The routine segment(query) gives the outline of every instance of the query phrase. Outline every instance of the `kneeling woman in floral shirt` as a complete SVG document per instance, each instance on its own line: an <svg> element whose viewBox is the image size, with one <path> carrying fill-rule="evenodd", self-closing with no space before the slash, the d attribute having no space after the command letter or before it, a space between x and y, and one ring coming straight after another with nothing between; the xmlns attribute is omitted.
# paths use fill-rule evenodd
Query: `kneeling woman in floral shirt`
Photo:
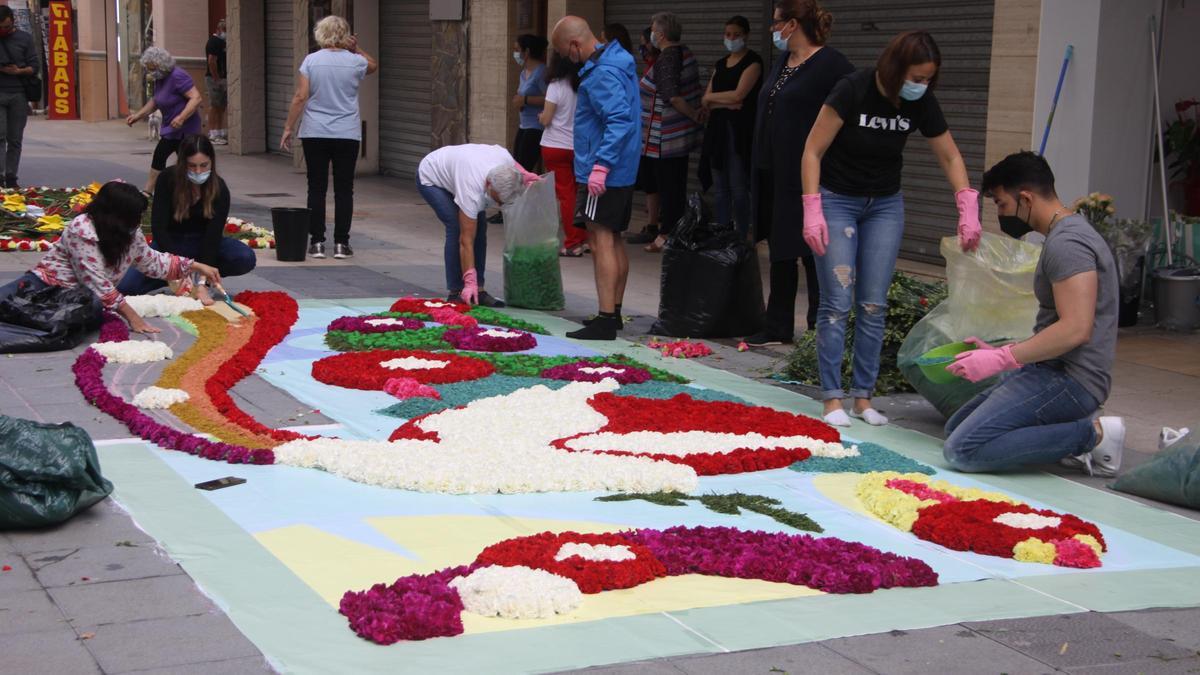
<svg viewBox="0 0 1200 675"><path fill-rule="evenodd" d="M104 185L82 214L75 218L63 232L60 239L33 269L11 283L0 287L0 301L23 289L39 290L48 286L71 288L81 286L89 289L104 308L115 311L127 321L134 332L157 333L160 329L150 326L126 301L115 285L132 266L148 277L170 280L180 279L193 272L205 277L213 285L221 283L217 269L184 257L151 249L140 229L141 217L149 203L135 186L119 182L110 182Z"/></svg>

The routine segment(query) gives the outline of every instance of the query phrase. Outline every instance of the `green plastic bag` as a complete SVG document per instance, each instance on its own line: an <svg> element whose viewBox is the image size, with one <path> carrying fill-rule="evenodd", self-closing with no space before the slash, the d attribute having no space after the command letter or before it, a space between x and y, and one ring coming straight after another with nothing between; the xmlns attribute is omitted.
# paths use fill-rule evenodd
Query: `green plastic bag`
<svg viewBox="0 0 1200 675"><path fill-rule="evenodd" d="M1116 490L1143 497L1200 510L1200 423L1191 425L1192 431L1149 461L1120 475L1111 487Z"/></svg>
<svg viewBox="0 0 1200 675"><path fill-rule="evenodd" d="M510 204L503 207L505 232L504 269L504 299L509 306L540 310L562 310L565 304L558 253L561 246L559 210L554 188L554 174L550 173L541 177Z"/></svg>
<svg viewBox="0 0 1200 675"><path fill-rule="evenodd" d="M105 498L112 492L113 485L102 476L95 448L88 434L73 424L46 424L0 415L0 530L39 527L61 523Z"/></svg>
<svg viewBox="0 0 1200 675"><path fill-rule="evenodd" d="M963 405L995 382L995 377L975 384L960 378L945 383L931 382L917 362L929 350L974 336L988 342L1023 339L1031 335L1035 324L1038 304L1033 292L1033 279L1042 247L1005 236L985 232L976 251L967 254L962 251L956 237L946 237L941 240L940 251L946 261L949 296L917 323L906 337L897 354L897 363L906 380L944 416L948 418Z"/></svg>

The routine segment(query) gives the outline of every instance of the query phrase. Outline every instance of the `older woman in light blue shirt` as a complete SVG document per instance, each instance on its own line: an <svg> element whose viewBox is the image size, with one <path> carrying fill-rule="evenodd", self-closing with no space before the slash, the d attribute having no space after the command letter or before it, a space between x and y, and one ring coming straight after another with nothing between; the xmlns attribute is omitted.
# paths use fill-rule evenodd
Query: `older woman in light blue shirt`
<svg viewBox="0 0 1200 675"><path fill-rule="evenodd" d="M354 255L349 243L353 206L353 186L355 167L361 140L361 126L358 103L358 91L362 78L378 70L378 62L358 46L347 22L339 16L329 16L316 23L314 36L321 49L307 56L300 66L296 89L279 147L289 152L294 135L300 138L307 168L307 205L310 215L308 256L325 259L325 204L330 166L332 164L335 197L334 258L346 258ZM299 134L294 133L296 122L300 121Z"/></svg>

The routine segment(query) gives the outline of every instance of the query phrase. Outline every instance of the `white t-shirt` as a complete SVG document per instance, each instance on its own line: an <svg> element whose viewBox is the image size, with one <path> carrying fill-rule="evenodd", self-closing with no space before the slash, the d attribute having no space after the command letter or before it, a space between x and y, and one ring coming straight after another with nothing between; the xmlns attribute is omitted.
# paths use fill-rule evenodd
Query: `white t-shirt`
<svg viewBox="0 0 1200 675"><path fill-rule="evenodd" d="M573 149L573 131L577 94L571 87L568 78L561 78L550 83L545 95L545 100L556 105L554 114L549 124L545 127L541 140L540 146L563 149Z"/></svg>
<svg viewBox="0 0 1200 675"><path fill-rule="evenodd" d="M487 174L498 165L516 163L508 151L500 145L464 144L442 147L426 155L419 164L418 179L422 185L439 187L448 191L454 196L454 203L465 213L473 218L485 209L485 187Z"/></svg>

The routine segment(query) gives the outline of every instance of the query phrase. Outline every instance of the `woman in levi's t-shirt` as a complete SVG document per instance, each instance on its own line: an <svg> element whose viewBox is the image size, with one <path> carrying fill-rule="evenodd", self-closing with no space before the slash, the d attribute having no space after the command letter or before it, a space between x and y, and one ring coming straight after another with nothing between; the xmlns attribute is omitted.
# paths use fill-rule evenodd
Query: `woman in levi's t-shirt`
<svg viewBox="0 0 1200 675"><path fill-rule="evenodd" d="M803 238L815 254L820 284L820 302L816 326L819 373L827 423L849 427L850 419L843 407L842 363L849 312L856 307L852 382L849 394L854 400L852 414L872 425L885 425L888 420L870 405L878 373L887 312L887 298L904 229L904 207L901 187L903 153L909 134L918 130L926 137L953 189L959 213L958 238L965 252L977 247L981 232L978 192L970 188L967 170L934 94L941 65L940 51L931 35L923 31L907 31L892 39L875 66L847 75L830 92L807 139L802 160Z"/></svg>
<svg viewBox="0 0 1200 675"><path fill-rule="evenodd" d="M564 233L564 244L560 251L560 256L577 257L583 256L583 247L586 240L586 231L581 228L571 226L574 217L576 188L573 168L574 156L574 120L580 67L553 52L545 75L549 84L546 91L544 107L539 116L539 122L545 127L541 139L541 152L545 169L555 174L555 190L560 210L560 226Z"/></svg>

